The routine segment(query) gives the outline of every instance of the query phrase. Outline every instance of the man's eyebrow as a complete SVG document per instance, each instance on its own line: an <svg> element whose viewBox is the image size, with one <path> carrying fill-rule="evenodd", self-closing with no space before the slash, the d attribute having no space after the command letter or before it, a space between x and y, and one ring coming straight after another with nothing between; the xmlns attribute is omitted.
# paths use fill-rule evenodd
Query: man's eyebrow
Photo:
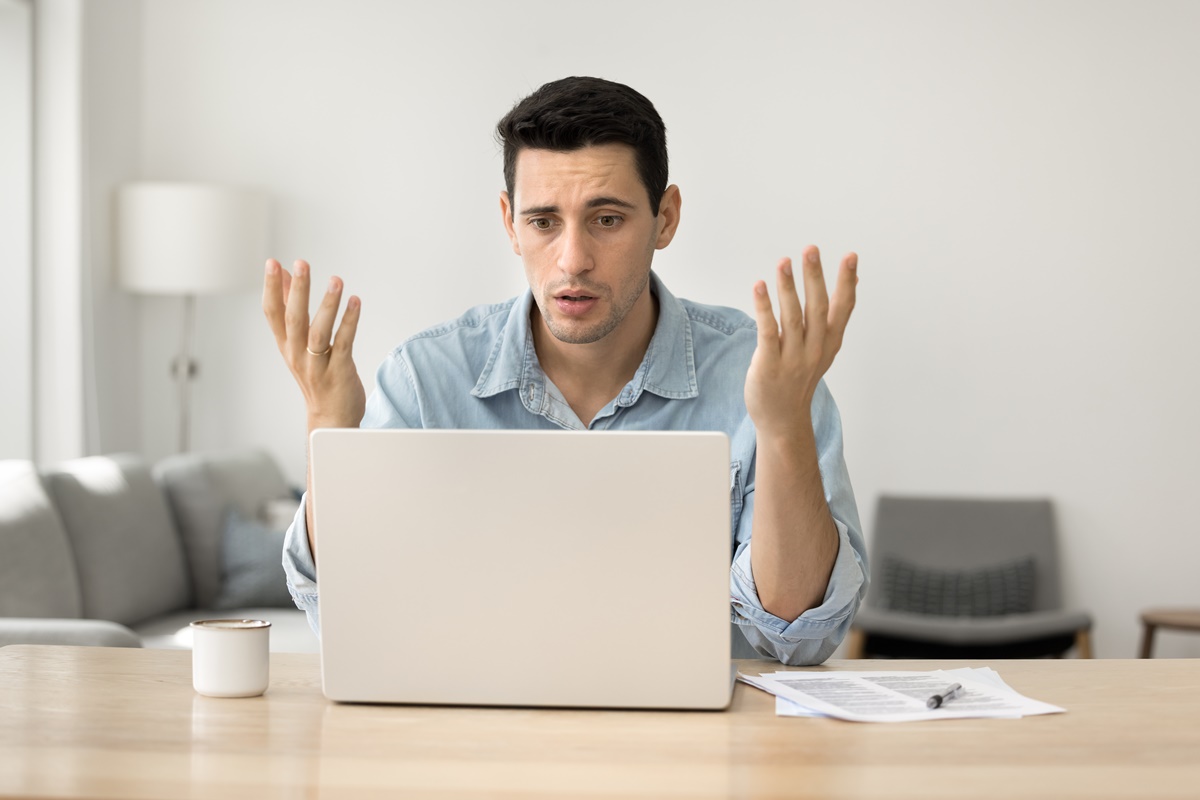
<svg viewBox="0 0 1200 800"><path fill-rule="evenodd" d="M603 196L589 199L586 208L594 208L610 206L633 210L638 206L634 204L616 197ZM555 205L545 205L529 207L521 210L520 214L524 216L560 213L560 208Z"/></svg>
<svg viewBox="0 0 1200 800"><path fill-rule="evenodd" d="M637 207L634 204L614 197L598 197L590 200L587 204L587 208L593 208L607 206L614 206L633 210Z"/></svg>
<svg viewBox="0 0 1200 800"><path fill-rule="evenodd" d="M558 206L550 205L544 206L537 206L524 209L520 212L522 216L557 213L559 210Z"/></svg>

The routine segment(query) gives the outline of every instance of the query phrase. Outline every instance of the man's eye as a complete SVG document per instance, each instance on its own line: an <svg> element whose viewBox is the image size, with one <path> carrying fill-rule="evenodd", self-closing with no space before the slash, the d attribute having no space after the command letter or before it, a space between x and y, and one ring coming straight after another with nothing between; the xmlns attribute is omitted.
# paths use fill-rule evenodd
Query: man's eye
<svg viewBox="0 0 1200 800"><path fill-rule="evenodd" d="M597 221L601 227L610 228L617 226L621 219L619 216L613 215L603 215L597 218Z"/></svg>
<svg viewBox="0 0 1200 800"><path fill-rule="evenodd" d="M549 230L552 224L550 220L546 218L534 218L529 220L529 224L539 230Z"/></svg>

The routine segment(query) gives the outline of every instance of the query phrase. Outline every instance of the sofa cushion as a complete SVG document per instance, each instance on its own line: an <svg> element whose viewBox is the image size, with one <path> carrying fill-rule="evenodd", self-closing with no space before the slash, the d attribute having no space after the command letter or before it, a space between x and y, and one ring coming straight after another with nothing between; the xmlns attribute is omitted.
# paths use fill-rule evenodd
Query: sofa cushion
<svg viewBox="0 0 1200 800"><path fill-rule="evenodd" d="M142 459L130 454L74 459L45 471L44 478L74 548L85 617L110 620L129 625L188 606L191 592L182 547L163 495Z"/></svg>
<svg viewBox="0 0 1200 800"><path fill-rule="evenodd" d="M188 558L196 605L201 608L212 608L217 601L221 588L223 526L227 512L232 507L245 519L257 518L267 501L290 496L290 490L276 462L265 452L253 451L226 455L181 454L164 459L155 466L154 474L169 498Z"/></svg>
<svg viewBox="0 0 1200 800"><path fill-rule="evenodd" d="M32 462L17 460L0 461L0 617L77 618L82 615L82 602L77 571L67 534Z"/></svg>
<svg viewBox="0 0 1200 800"><path fill-rule="evenodd" d="M294 607L282 562L283 545L285 530L275 530L261 522L243 517L236 509L231 508L226 517L223 536L221 589L213 609L231 609L249 607Z"/></svg>

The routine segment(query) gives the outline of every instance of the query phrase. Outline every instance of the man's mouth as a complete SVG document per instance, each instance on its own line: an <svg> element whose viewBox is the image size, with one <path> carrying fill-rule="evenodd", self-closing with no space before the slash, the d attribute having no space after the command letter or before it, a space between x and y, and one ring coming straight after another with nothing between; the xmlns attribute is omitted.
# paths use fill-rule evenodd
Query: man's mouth
<svg viewBox="0 0 1200 800"><path fill-rule="evenodd" d="M555 303L560 313L570 316L578 316L586 314L593 308L598 300L596 296L574 291L568 291L560 293L556 293L554 297Z"/></svg>
<svg viewBox="0 0 1200 800"><path fill-rule="evenodd" d="M581 287L577 289L569 287L558 290L553 294L556 300L583 301L598 299L598 295L594 295Z"/></svg>

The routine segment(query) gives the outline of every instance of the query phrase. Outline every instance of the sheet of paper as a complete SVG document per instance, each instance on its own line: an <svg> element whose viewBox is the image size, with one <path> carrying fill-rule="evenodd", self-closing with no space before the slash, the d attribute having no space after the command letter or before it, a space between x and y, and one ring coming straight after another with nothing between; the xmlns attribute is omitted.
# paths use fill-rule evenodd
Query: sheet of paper
<svg viewBox="0 0 1200 800"><path fill-rule="evenodd" d="M802 717L826 717L827 715L808 708L786 698L777 696L776 699L776 716Z"/></svg>
<svg viewBox="0 0 1200 800"><path fill-rule="evenodd" d="M823 717L828 715L808 708L788 698L776 695L776 715L781 716L810 717ZM739 680L769 693L776 694L772 689L772 685L769 681L760 680L758 676L739 672L736 676Z"/></svg>
<svg viewBox="0 0 1200 800"><path fill-rule="evenodd" d="M997 718L1014 718L1027 715L1063 712L1061 708L1027 698L1009 688L993 670L956 669L932 671L810 672L787 671L753 676L740 674L739 679L777 696L777 714L789 716L828 716L854 721L909 721L982 717ZM941 692L953 683L960 683L964 689L954 699L941 708L928 709L925 702L932 696Z"/></svg>

